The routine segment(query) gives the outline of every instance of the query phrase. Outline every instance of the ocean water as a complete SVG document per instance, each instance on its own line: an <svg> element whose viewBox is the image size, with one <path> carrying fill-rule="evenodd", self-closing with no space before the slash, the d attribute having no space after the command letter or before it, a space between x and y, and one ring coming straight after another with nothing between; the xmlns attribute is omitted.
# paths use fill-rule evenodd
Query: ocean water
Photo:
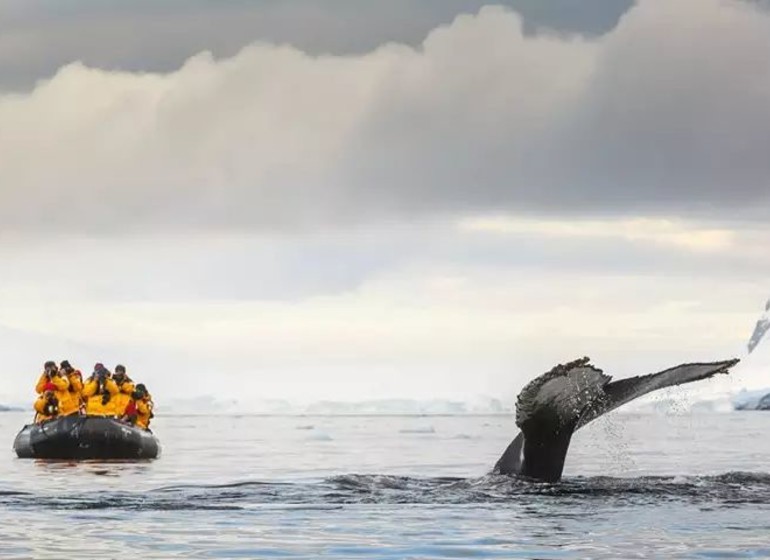
<svg viewBox="0 0 770 560"><path fill-rule="evenodd" d="M18 413L0 413L0 438L7 450L0 454L0 558L274 558L770 558L770 413L686 414L616 414L600 419L577 433L568 456L564 480L558 484L536 484L487 474L516 431L510 416L283 416L159 416L153 426L163 445L162 458L150 462L94 463L47 462L17 459L11 449L13 438L30 415Z"/></svg>

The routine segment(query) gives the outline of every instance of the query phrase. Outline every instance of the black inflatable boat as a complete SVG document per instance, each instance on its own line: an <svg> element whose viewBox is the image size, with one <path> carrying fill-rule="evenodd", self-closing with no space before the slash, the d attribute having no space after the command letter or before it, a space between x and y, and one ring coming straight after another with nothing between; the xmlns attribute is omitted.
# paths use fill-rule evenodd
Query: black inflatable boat
<svg viewBox="0 0 770 560"><path fill-rule="evenodd" d="M14 449L19 458L58 459L84 460L91 459L154 459L160 455L160 445L156 437L149 431L106 417L70 415L45 422L41 424L26 425L17 436L14 442Z"/></svg>

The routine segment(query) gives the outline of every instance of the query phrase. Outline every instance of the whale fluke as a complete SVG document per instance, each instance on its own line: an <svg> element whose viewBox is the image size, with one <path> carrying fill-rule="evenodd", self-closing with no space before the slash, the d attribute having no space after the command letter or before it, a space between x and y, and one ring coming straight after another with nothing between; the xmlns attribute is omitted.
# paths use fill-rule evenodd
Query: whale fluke
<svg viewBox="0 0 770 560"><path fill-rule="evenodd" d="M505 451L492 471L499 474L517 475L548 482L560 480L572 433L587 423L628 402L656 390L709 378L719 373L726 373L740 360L734 359L719 362L682 364L657 373L614 381L600 369L590 364L590 359L585 357L556 367L528 383L519 394L516 405L516 424L522 430Z"/></svg>

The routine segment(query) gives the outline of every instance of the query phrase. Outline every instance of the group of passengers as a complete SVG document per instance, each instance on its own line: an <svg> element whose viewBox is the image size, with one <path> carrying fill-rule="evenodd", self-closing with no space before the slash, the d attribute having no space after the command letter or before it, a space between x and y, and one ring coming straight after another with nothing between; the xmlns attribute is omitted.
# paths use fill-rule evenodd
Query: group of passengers
<svg viewBox="0 0 770 560"><path fill-rule="evenodd" d="M113 417L147 430L153 415L153 401L144 384L136 384L129 378L123 365L116 365L114 375L101 363L97 363L91 376L84 382L81 372L73 367L65 359L58 367L54 361L49 361L44 364L44 370L36 386L38 397L34 405L36 413L36 422L41 423L55 418L74 414L92 416Z"/></svg>

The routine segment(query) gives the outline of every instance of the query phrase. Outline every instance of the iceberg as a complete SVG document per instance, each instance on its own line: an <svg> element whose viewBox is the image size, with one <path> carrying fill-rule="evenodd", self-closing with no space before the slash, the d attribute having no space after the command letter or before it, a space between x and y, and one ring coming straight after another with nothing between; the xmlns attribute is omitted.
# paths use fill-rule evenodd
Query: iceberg
<svg viewBox="0 0 770 560"><path fill-rule="evenodd" d="M164 412L180 415L214 414L227 415L247 414L264 415L308 415L331 416L358 415L478 415L513 414L513 405L505 405L498 399L487 397L479 397L467 400L433 399L422 400L401 398L346 401L323 400L304 403L278 399L256 399L216 398L209 396L202 396L192 398L172 400L163 407Z"/></svg>
<svg viewBox="0 0 770 560"><path fill-rule="evenodd" d="M19 406L0 404L0 412L21 412L25 410L25 409Z"/></svg>
<svg viewBox="0 0 770 560"><path fill-rule="evenodd" d="M756 390L750 391L743 389L733 399L733 404L734 410L740 411L751 410L770 410L770 389Z"/></svg>

